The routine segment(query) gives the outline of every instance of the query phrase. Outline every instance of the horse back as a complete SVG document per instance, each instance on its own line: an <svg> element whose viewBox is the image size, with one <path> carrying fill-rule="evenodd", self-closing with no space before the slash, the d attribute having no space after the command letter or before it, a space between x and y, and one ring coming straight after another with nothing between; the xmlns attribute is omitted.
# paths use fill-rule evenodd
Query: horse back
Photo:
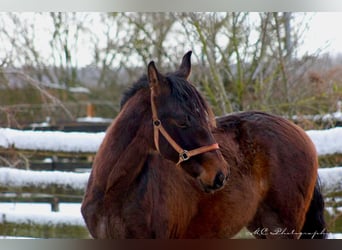
<svg viewBox="0 0 342 250"><path fill-rule="evenodd" d="M237 173L241 176L249 176L248 181L254 183L254 192L258 194L259 200L259 206L257 214L261 211L278 211L282 216L281 220L284 221L284 226L289 221L295 221L296 226L295 230L300 230L305 218L305 214L308 209L312 196L317 177L318 159L315 147L308 135L301 128L289 121L281 117L261 112L252 111L233 114L217 118L217 138L223 151L228 151L234 148L234 154L241 157L234 161L238 164L233 164L231 171ZM263 212L264 214L256 220L262 219L266 221L268 216ZM289 223L288 228L294 228ZM223 154L229 155L229 152ZM278 223L279 219L274 224Z"/></svg>
<svg viewBox="0 0 342 250"><path fill-rule="evenodd" d="M246 112L237 113L217 118L217 127L223 133L232 137L235 143L239 145L239 149L248 155L252 153L254 157L257 153L264 153L270 159L289 157L297 162L286 168L290 169L297 165L309 165L308 168L317 167L317 155L315 147L311 140L305 132L305 131L293 123L281 117L261 112L252 111Z"/></svg>

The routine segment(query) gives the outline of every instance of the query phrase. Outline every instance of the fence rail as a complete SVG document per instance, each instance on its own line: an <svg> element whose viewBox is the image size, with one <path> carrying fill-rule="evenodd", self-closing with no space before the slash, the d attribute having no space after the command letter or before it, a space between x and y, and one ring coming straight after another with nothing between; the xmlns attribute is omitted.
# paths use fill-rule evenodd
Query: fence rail
<svg viewBox="0 0 342 250"><path fill-rule="evenodd" d="M71 155L69 154L95 154L97 151L104 137L105 132L94 133L76 132L46 131L26 131L4 128L0 128L0 147L6 150L11 149L21 151L43 153L47 152L49 154L54 153ZM337 138L342 138L342 126L325 130L311 130L307 131L308 136L311 138L315 145L319 155L342 154L342 140L338 140Z"/></svg>
<svg viewBox="0 0 342 250"><path fill-rule="evenodd" d="M4 167L0 167L0 191L5 198L6 194L13 193L18 195L22 193L22 198L32 198L36 194L45 194L50 196L71 197L82 197L88 181L89 173L78 173L54 171L41 171L23 170ZM342 166L340 167L324 168L318 170L321 187L323 193L325 197L329 197L338 195L342 195ZM8 199L12 197L7 194Z"/></svg>
<svg viewBox="0 0 342 250"><path fill-rule="evenodd" d="M89 237L80 213L75 216L68 217L58 212L60 204L64 202L71 203L80 203L89 177L89 172L83 172L90 167L92 159L104 137L104 133L61 132L35 131L23 131L0 128L0 155L6 155L10 157L15 154L30 155L29 170L24 170L5 167L0 167L0 202L12 202L17 203L21 202L50 203L52 212L43 219L37 218L35 214L10 212L0 212L0 235L43 237L85 238ZM340 213L339 215L329 215L332 219L340 217L342 212L338 209L342 195L342 167L320 168L319 173L323 193L330 210ZM342 141L336 138L342 138L342 128L335 128L321 133L314 131L306 131L316 145L320 158L328 157L337 159L338 165L342 166ZM39 162L34 165L32 155L38 156L42 158L52 158L51 162ZM61 169L74 171L82 168L82 172L40 171L46 166L52 170ZM60 162L60 158L68 158L68 162ZM334 144L329 147L324 147L323 144ZM76 157L78 161L71 161ZM41 170L35 172L31 169Z"/></svg>
<svg viewBox="0 0 342 250"><path fill-rule="evenodd" d="M5 202L13 201L18 202L30 202L34 201L39 202L48 202L56 206L60 202L80 202L83 196L85 187L89 177L89 173L78 173L54 171L40 171L22 170L10 168L0 168L0 201Z"/></svg>
<svg viewBox="0 0 342 250"><path fill-rule="evenodd" d="M92 161L104 137L104 132L95 133L75 132L47 131L26 131L4 128L0 128L0 164L5 164L4 160L9 159L21 159L21 166L30 169L41 169L75 171L75 170L88 169L91 167ZM311 130L306 132L314 143L316 147L319 157L320 166L342 166L342 139L338 140L337 138L342 138L342 126L322 131L318 130ZM45 159L49 159L48 163Z"/></svg>
<svg viewBox="0 0 342 250"><path fill-rule="evenodd" d="M53 171L38 171L14 169L15 168L0 167L0 202L6 202L23 203L21 202L47 203L51 203L51 212L46 211L44 214L38 214L30 209L24 213L14 211L0 212L0 235L21 236L27 236L43 238L88 238L89 236L82 217L80 213L71 215L59 212L59 207L61 203L81 203L83 196L85 187L89 177L89 173L80 173Z"/></svg>
<svg viewBox="0 0 342 250"><path fill-rule="evenodd" d="M4 167L0 167L0 199L2 202L7 201L24 202L50 202L52 207L57 200L57 207L59 202L80 202L89 177L89 173L79 173L52 171L42 171L22 170ZM35 237L66 237L87 238L88 236L83 220L80 213L73 217L66 218L58 213L52 213L43 220L39 217L37 220L37 215L27 213L21 214L0 212L0 234L12 235L18 233L18 226L20 223L20 232L25 233ZM321 181L322 191L327 200L330 207L335 207L339 200L330 199L333 197L342 197L342 167L319 169L319 176ZM50 231L49 235L46 234L46 230ZM66 235L62 232L68 232Z"/></svg>

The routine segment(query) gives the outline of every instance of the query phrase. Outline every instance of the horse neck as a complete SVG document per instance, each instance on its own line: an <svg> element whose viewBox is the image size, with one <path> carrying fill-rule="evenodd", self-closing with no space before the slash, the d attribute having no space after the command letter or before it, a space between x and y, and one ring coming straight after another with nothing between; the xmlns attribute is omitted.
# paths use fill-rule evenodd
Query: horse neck
<svg viewBox="0 0 342 250"><path fill-rule="evenodd" d="M97 177L96 179L101 181L104 189L107 191L115 186L127 186L135 177L139 172L149 152L151 151L153 143L153 139L151 111L149 107L141 102L137 102L136 97L127 103L109 128L97 154L95 159L93 168ZM107 182L102 181L107 179Z"/></svg>

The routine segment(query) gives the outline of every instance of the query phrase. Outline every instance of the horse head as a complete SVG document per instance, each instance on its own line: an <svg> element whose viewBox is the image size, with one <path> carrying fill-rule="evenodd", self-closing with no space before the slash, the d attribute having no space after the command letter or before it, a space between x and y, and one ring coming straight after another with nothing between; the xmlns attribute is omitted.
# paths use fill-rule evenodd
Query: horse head
<svg viewBox="0 0 342 250"><path fill-rule="evenodd" d="M153 60L148 64L148 80L151 91L151 106L154 129L154 148L165 158L174 162L183 169L190 175L198 180L203 190L209 192L219 189L224 185L228 175L228 165L222 155L211 131L215 126L215 119L213 113L202 96L188 80L191 72L191 51L184 55L179 69L175 72L164 75L158 71Z"/></svg>

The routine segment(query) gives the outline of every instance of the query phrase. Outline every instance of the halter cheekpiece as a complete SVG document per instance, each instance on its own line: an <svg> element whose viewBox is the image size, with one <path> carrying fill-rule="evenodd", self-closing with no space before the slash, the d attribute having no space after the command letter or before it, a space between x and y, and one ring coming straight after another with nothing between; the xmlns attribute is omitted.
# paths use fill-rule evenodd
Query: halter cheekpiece
<svg viewBox="0 0 342 250"><path fill-rule="evenodd" d="M188 160L192 157L203 153L219 149L219 144L215 143L211 145L203 146L189 151L184 149L178 145L164 128L161 122L158 117L157 113L157 109L154 100L155 95L154 94L154 90L152 86L151 89L151 102L152 116L154 131L154 140L155 146L158 152L160 153L159 142L159 131L173 148L178 152L179 156L179 160L177 163L177 167L181 163Z"/></svg>

